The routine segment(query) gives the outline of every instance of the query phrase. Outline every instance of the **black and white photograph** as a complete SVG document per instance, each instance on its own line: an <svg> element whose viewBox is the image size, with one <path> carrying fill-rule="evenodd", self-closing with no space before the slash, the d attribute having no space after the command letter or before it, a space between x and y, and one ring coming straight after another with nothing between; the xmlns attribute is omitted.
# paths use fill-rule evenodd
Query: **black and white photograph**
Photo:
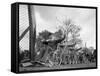
<svg viewBox="0 0 100 76"><path fill-rule="evenodd" d="M96 68L97 66L97 55L96 36L96 12L96 8L92 7L81 7L75 6L77 7L71 6L61 6L51 5L27 4L19 4L18 13L19 23L18 28L19 26L19 38L18 45L19 43L18 49L19 47L18 53L19 51L18 60L18 64L19 72L38 71L49 70L64 70L64 69L68 70L72 69L91 68Z"/></svg>

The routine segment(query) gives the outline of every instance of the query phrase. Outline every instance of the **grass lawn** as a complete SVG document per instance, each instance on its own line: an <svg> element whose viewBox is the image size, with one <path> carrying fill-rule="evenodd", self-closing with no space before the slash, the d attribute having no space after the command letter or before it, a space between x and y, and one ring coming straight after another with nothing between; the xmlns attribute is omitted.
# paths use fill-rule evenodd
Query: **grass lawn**
<svg viewBox="0 0 100 76"><path fill-rule="evenodd" d="M47 70L60 69L70 69L79 68L83 68L96 67L96 63L90 63L88 64L70 64L58 66L48 67L19 67L19 71L29 71L42 70Z"/></svg>

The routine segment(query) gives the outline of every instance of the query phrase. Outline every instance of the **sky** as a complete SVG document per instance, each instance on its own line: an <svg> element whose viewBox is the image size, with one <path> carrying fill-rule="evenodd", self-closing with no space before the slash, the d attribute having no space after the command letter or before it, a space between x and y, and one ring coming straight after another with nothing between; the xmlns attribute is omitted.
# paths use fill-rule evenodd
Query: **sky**
<svg viewBox="0 0 100 76"><path fill-rule="evenodd" d="M34 6L33 5L35 14L36 28L36 32L38 36L38 33L44 30L49 30L47 31L54 32L58 30L58 28L56 27L61 26L62 26L62 21L66 19L71 19L74 24L80 26L82 28L80 32L80 36L83 41L83 45L85 45L86 42L87 46L88 47L93 46L95 49L95 46L96 42L95 44L96 38L95 39L96 35L95 37L96 33L95 35L96 31L95 33L96 29L95 31L96 27L96 10L94 9L79 8L65 7L60 7L44 6ZM27 5L20 5L19 18L20 34L19 34L20 36L22 32L29 26L28 15L27 9ZM29 37L28 33L29 34L28 32L27 34L20 42L20 46L24 49L29 49L29 40L28 35Z"/></svg>

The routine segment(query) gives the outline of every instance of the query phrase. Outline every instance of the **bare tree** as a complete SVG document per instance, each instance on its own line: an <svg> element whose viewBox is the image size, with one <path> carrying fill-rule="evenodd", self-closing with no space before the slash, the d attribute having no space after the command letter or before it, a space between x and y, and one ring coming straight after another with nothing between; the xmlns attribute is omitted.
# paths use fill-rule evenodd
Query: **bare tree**
<svg viewBox="0 0 100 76"><path fill-rule="evenodd" d="M78 26L74 24L73 23L71 19L66 19L62 21L61 22L58 18L57 20L60 22L61 26L57 27L63 32L64 35L65 33L66 37L64 41L64 42L68 42L69 38L68 40L68 37L70 33L72 37L71 40L72 38L74 42L79 42L77 43L81 42L81 39L77 37L81 36L80 35L79 32L81 31L81 27Z"/></svg>

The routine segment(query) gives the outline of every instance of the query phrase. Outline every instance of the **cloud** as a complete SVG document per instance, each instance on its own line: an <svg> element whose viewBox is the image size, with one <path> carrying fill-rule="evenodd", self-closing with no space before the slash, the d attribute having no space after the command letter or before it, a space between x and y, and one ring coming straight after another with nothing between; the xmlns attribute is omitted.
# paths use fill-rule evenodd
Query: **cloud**
<svg viewBox="0 0 100 76"><path fill-rule="evenodd" d="M47 30L51 32L55 32L56 30L56 26L53 26L55 25L51 22L44 20L41 16L39 12L35 12L36 24L36 32L38 36L38 33L44 31L42 30Z"/></svg>

